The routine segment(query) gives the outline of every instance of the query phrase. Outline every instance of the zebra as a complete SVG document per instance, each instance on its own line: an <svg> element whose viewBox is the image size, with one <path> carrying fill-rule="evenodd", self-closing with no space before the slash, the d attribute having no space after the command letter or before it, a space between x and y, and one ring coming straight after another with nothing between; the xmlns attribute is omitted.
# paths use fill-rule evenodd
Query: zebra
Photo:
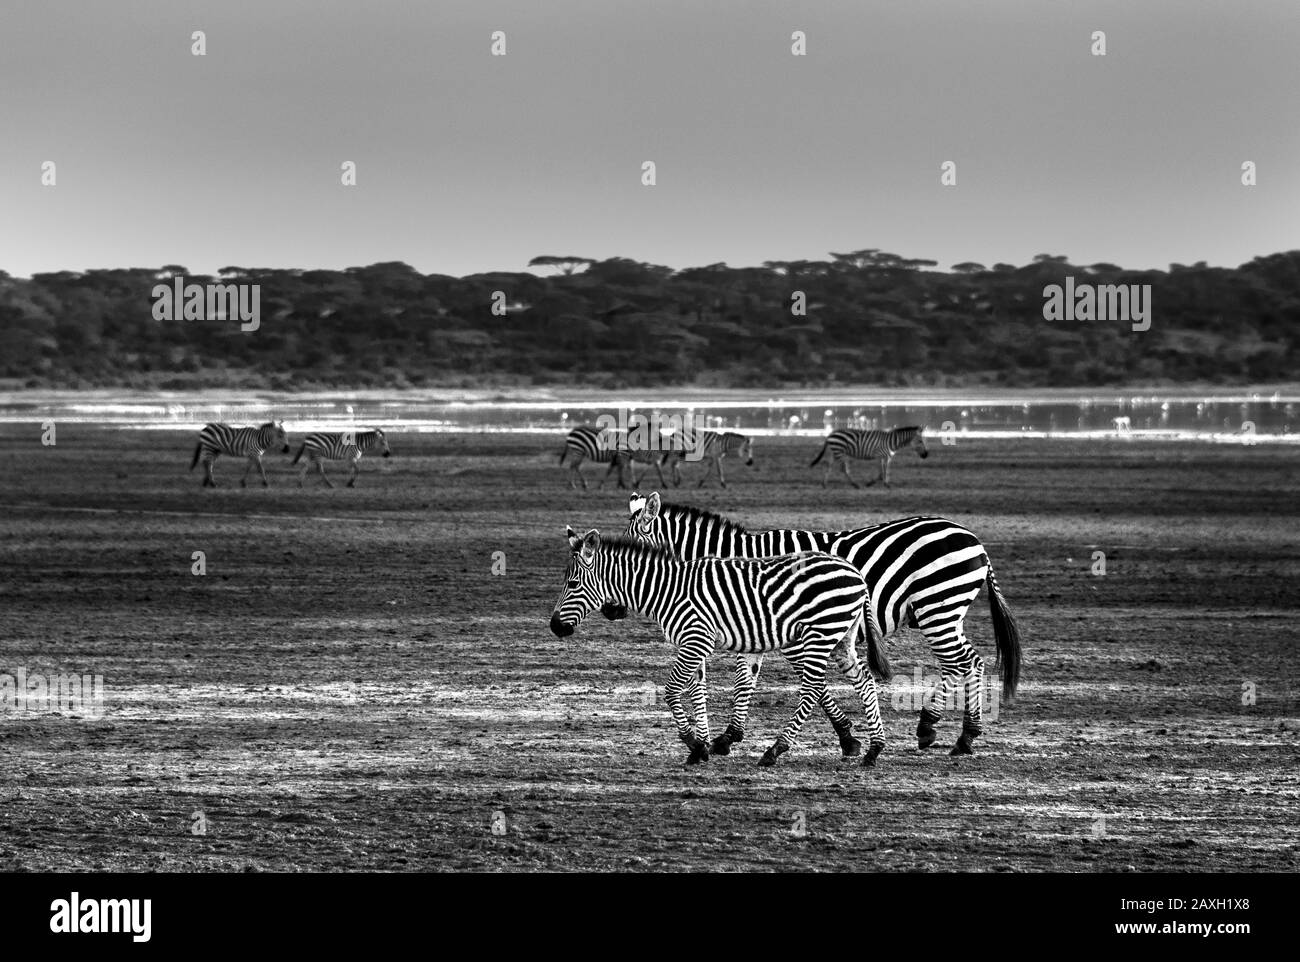
<svg viewBox="0 0 1300 962"><path fill-rule="evenodd" d="M245 486L248 473L256 464L264 487L270 486L262 462L262 453L275 446L280 446L282 453L289 453L290 447L282 421L269 421L257 427L236 428L223 423L208 423L200 432L191 465L190 471L202 460L206 470L202 487L217 487L213 475L213 462L221 454L248 458L248 465L240 481L241 488Z"/></svg>
<svg viewBox="0 0 1300 962"><path fill-rule="evenodd" d="M359 462L365 452L379 449L385 458L390 457L391 452L383 430L376 429L372 431L331 433L313 433L308 435L291 463L296 465L306 452L308 459L299 472L298 486L303 488L306 475L313 466L317 468L324 483L332 488L334 484L325 476L324 461L350 461L351 475L346 487L353 488L359 472Z"/></svg>
<svg viewBox="0 0 1300 962"><path fill-rule="evenodd" d="M665 484L661 466L662 458L658 451L629 447L626 442L626 438L615 431L586 426L572 429L566 439L565 447L560 456L560 464L564 464L567 456L570 487L576 489L579 481L584 491L589 487L579 468L584 460L590 460L596 463L607 463L609 467L598 485L599 490L612 473L618 471L618 486L625 489L624 474L633 462L652 464L657 471L661 485Z"/></svg>
<svg viewBox="0 0 1300 962"><path fill-rule="evenodd" d="M885 638L906 623L923 631L941 667L941 681L921 711L917 730L918 748L932 747L945 700L964 682L963 729L950 755L973 755L972 740L981 734L983 659L964 636L963 621L982 584L987 586L1004 702L1014 698L1021 670L1021 645L1018 627L1006 603L983 545L970 530L943 518L911 517L838 532L781 530L753 533L724 517L702 509L662 503L658 491L644 497L632 493L626 537L670 549L687 561L712 556L749 558L788 554L800 551L822 551L845 558L858 566L872 593L875 623ZM761 666L761 653L737 658L733 689L733 720L712 745L713 754L726 754L730 743L742 741L749 704ZM626 616L626 610L611 602L602 611L612 621ZM831 719L844 748L846 733ZM849 652L845 661L856 661Z"/></svg>
<svg viewBox="0 0 1300 962"><path fill-rule="evenodd" d="M897 451L909 446L916 449L921 459L929 457L924 438L924 426L907 426L884 431L844 429L833 431L826 439L822 448L809 466L815 466L829 450L832 457L827 463L822 485L826 487L833 465L837 464L841 466L846 477L856 489L861 487L849 474L848 458L879 459L881 473L877 479L866 482L867 486L883 480L885 487L889 487L889 468Z"/></svg>
<svg viewBox="0 0 1300 962"><path fill-rule="evenodd" d="M683 561L664 548L620 537L602 537L594 528L580 538L570 527L566 532L571 553L565 587L551 615L550 628L557 637L568 637L590 612L610 601L653 617L676 652L664 693L682 739L690 748L688 765L706 761L710 756L705 660L716 649L747 653L781 650L800 676L799 703L790 722L758 764L769 767L793 745L814 705L831 703L825 688L826 663L833 652L845 650L868 621L868 661L885 676L889 675L882 639L874 622L869 589L856 566L840 557L812 552L757 559L717 558ZM885 744L878 703L868 711L875 753ZM681 704L683 692L692 705L694 726Z"/></svg>
<svg viewBox="0 0 1300 962"><path fill-rule="evenodd" d="M721 461L730 453L747 466L753 466L752 440L745 435L732 432L720 433L707 430L694 434L684 434L681 440L666 452L661 460L665 464L671 464L671 474L674 486L681 485L680 462L694 451L702 452L692 460L705 460L709 462L704 475L699 481L697 486L702 487L708 479L712 471L716 469L721 487L727 487Z"/></svg>

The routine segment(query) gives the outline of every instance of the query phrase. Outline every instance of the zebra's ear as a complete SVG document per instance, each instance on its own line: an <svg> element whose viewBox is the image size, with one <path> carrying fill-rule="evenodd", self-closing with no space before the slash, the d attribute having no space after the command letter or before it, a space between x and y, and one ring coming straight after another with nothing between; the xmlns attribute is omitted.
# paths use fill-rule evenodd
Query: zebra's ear
<svg viewBox="0 0 1300 962"><path fill-rule="evenodd" d="M597 529L592 529L583 536L581 544L581 549L583 557L589 559L593 557L600 544L600 536Z"/></svg>
<svg viewBox="0 0 1300 962"><path fill-rule="evenodd" d="M661 506L661 497L659 492L655 491L650 494L645 500L644 515L647 520L653 520L657 518L659 514Z"/></svg>
<svg viewBox="0 0 1300 962"><path fill-rule="evenodd" d="M629 498L629 512L630 516L634 516L645 507L646 502L646 498L641 495L637 491L633 491Z"/></svg>

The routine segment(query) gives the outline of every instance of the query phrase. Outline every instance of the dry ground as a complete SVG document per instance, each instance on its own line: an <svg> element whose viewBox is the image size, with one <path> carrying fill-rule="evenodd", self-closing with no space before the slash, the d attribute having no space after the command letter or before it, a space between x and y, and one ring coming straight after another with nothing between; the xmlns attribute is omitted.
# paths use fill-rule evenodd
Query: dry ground
<svg viewBox="0 0 1300 962"><path fill-rule="evenodd" d="M779 658L766 667L746 740L732 755L689 770L666 708L646 695L664 677L671 653L649 623L589 621L563 642L546 628L565 565L564 525L621 529L627 508L622 491L569 492L556 462L562 438L391 434L395 457L365 461L358 489L297 489L283 455L268 456L273 488L238 488L239 464L218 462L219 490L205 492L188 466L194 436L60 425L56 447L41 447L37 424L0 426L0 672L90 672L105 678L102 718L0 710L0 870L417 870L424 869L1294 870L1300 866L1300 673L1296 633L1300 452L1293 448L1014 440L936 447L929 461L900 456L892 489L820 488L810 440L760 440L757 470L731 465L729 490L679 491L675 497L728 513L752 526L847 527L915 513L948 515L984 538L1025 640L1025 684L964 760L945 754L960 721L946 717L939 750L915 749L915 713L892 702L912 694L914 669L936 670L918 634L903 631L890 642L898 682L884 690L890 745L875 771L844 763L822 718L810 719L803 742L770 771L753 764L793 709L795 681ZM971 614L969 635L993 661L987 605L982 595ZM726 723L726 662L713 660L714 725ZM836 678L833 694L858 718L851 689ZM191 575L192 552L206 552L207 575ZM1105 551L1106 576L1092 575L1093 551Z"/></svg>

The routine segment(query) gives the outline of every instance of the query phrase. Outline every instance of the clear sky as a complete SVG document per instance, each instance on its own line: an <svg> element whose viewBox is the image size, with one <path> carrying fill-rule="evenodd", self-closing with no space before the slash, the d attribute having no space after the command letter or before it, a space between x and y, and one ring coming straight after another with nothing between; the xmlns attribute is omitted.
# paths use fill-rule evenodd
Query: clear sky
<svg viewBox="0 0 1300 962"><path fill-rule="evenodd" d="M871 247L940 262L1023 263L1041 252L1143 268L1199 261L1234 266L1259 255L1300 247L1300 4L1292 0L1122 0L1111 2L784 0L432 0L428 2L309 0L4 1L0 6L0 269L20 277L43 271L178 264L206 273L226 265L330 269L400 259L429 274L523 269L533 255L623 256L679 268L724 261L735 267ZM1258 187L1241 187L1241 163L1258 164ZM940 164L957 163L957 187L940 186ZM42 162L57 163L57 187L40 186ZM357 187L342 187L340 164L357 163ZM1093 30L1106 31L1107 56L1090 55ZM493 30L506 32L507 56L489 54ZM657 186L641 186L641 163L657 163ZM807 34L807 57L790 55L794 30ZM190 54L194 30L206 31L206 57Z"/></svg>

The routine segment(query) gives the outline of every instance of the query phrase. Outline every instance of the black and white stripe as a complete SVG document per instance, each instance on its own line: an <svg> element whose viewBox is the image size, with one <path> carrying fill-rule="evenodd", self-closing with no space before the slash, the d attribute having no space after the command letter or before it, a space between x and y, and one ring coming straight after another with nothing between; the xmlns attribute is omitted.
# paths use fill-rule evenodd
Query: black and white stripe
<svg viewBox="0 0 1300 962"><path fill-rule="evenodd" d="M586 426L580 426L570 431L559 459L562 465L568 461L570 487L587 489L588 485L579 468L586 460L609 465L597 488L602 488L611 474L618 472L618 487L625 488L624 478L633 462L655 466L662 486L664 478L660 465L662 453L658 450L629 447L626 434L616 431Z"/></svg>
<svg viewBox="0 0 1300 962"><path fill-rule="evenodd" d="M869 655L875 668L884 651L872 621L870 594L858 568L843 558L821 553L802 553L787 557L753 559L717 558L683 561L665 549L622 538L601 538L596 529L579 538L571 529L567 532L571 554L566 573L566 585L551 616L551 629L564 638L592 611L606 603L616 603L655 619L676 652L664 693L681 737L691 749L690 762L705 761L710 755L705 658L716 649L757 656L776 649L786 656L800 677L799 703L793 717L761 761L769 765L794 744L811 709L830 700L825 688L825 670L831 653L848 647L866 622ZM868 765L885 744L877 703ZM692 704L693 726L681 702L684 691Z"/></svg>
<svg viewBox="0 0 1300 962"><path fill-rule="evenodd" d="M248 465L240 481L240 486L245 486L248 473L255 464L258 469L264 486L270 486L262 462L262 454L270 448L279 447L283 453L288 453L290 447L282 422L273 420L259 426L238 428L222 423L208 423L200 432L190 470L202 460L205 470L202 486L217 486L213 474L213 463L220 454L248 458Z"/></svg>
<svg viewBox="0 0 1300 962"><path fill-rule="evenodd" d="M696 486L702 487L715 469L720 483L725 489L726 483L721 461L730 454L747 466L753 466L752 441L748 436L733 432L721 433L707 430L702 432L686 433L671 446L662 459L663 463L672 465L671 475L674 486L681 485L680 464L682 460L702 460L708 462L705 473Z"/></svg>
<svg viewBox="0 0 1300 962"><path fill-rule="evenodd" d="M303 486L306 475L311 468L315 467L326 485L332 488L334 484L325 476L324 465L326 461L350 461L351 472L347 487L353 487L359 471L359 462L365 452L378 451L385 457L389 457L391 452L383 430L376 429L371 431L326 433L320 432L308 434L291 463L296 465L305 453L308 458L299 472L299 487Z"/></svg>
<svg viewBox="0 0 1300 962"><path fill-rule="evenodd" d="M879 460L880 470L878 478L867 482L867 487L881 480L889 488L889 468L896 453L906 447L915 448L922 459L929 457L924 438L924 426L908 426L885 431L845 429L833 431L826 439L822 448L809 466L815 466L829 450L831 457L828 461L822 484L826 486L833 466L839 465L854 488L861 487L850 475L848 463L849 459Z"/></svg>
<svg viewBox="0 0 1300 962"><path fill-rule="evenodd" d="M848 560L860 570L871 591L876 623L885 638L905 624L921 629L941 666L941 681L922 710L918 731L919 747L932 746L943 703L958 686L963 686L964 727L952 754L971 754L971 741L980 734L983 660L964 635L964 616L983 585L987 585L1002 682L1002 698L1011 700L1018 684L1021 661L1020 635L995 577L984 546L969 529L942 518L912 517L839 532L817 532L788 529L753 533L721 516L691 507L663 504L657 491L646 498L632 495L627 537L666 548L688 561L712 556L752 558L811 551L827 552ZM733 721L720 738L740 741L762 656L736 662ZM619 617L617 606L607 606L606 616Z"/></svg>

